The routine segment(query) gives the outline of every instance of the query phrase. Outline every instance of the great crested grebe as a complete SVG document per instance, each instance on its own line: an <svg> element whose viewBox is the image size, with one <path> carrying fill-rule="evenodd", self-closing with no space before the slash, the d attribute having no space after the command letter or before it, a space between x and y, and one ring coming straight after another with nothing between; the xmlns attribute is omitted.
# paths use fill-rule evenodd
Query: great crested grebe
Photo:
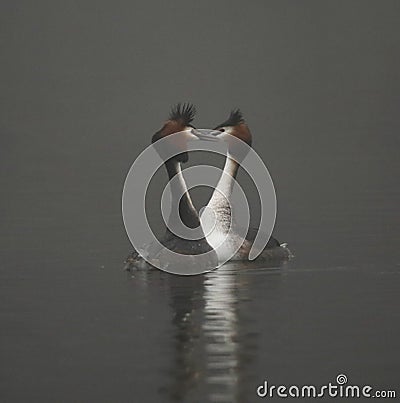
<svg viewBox="0 0 400 403"><path fill-rule="evenodd" d="M194 128L191 123L195 115L195 107L191 104L179 104L173 107L168 119L164 124L161 129L152 136L152 142L158 153L163 160L169 179L171 186L172 208L165 234L159 241L166 248L174 252L186 255L197 255L212 251L212 247L208 243L203 233L199 216L193 204L184 179L181 168L181 163L188 162L187 142L191 140L198 140L197 136L193 134ZM180 220L189 229L195 230L197 234L196 239L185 239L173 233L169 228ZM147 264L139 253L135 249L128 257L125 262L125 268L129 269L133 267L138 267L147 266ZM161 249L154 248L154 244L147 247L151 252L154 257L163 252ZM217 261L217 257L215 253L211 256L211 260ZM168 158L166 155L176 154L173 158ZM202 262L214 267L211 262ZM166 139L158 144L157 140ZM167 137L175 133L179 133L174 136ZM173 206L179 206L177 209Z"/></svg>
<svg viewBox="0 0 400 403"><path fill-rule="evenodd" d="M227 256L232 256L232 251L237 250L237 251L230 260L239 261L244 261L248 260L248 255L258 231L257 227L248 229L246 234L239 234L234 231L229 232L233 223L231 207L229 203L238 170L240 166L240 161L244 160L243 147L239 151L231 136L241 140L251 146L252 142L252 135L239 109L232 111L228 119L217 126L212 134L219 139L227 142L228 148L223 172L215 189L208 203L201 216L202 225L208 242L216 251L220 260L225 260ZM271 236L266 247L259 257L266 259L278 259L291 257L291 253L285 244L280 244L276 239Z"/></svg>

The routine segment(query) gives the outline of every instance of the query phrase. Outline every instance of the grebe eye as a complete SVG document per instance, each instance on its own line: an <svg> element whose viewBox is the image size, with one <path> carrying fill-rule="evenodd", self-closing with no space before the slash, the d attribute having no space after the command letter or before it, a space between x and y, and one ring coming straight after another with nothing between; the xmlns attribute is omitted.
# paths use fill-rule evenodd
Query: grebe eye
<svg viewBox="0 0 400 403"><path fill-rule="evenodd" d="M218 130L221 132L225 132L225 130L226 129L222 128Z"/></svg>

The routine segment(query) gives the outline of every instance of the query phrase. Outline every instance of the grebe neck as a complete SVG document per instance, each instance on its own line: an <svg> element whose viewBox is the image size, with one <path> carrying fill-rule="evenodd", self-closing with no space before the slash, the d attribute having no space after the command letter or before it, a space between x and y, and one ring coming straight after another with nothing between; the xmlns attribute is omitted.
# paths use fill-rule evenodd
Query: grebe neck
<svg viewBox="0 0 400 403"><path fill-rule="evenodd" d="M200 226L200 220L197 212L193 204L189 193L187 189L186 183L182 173L180 162L170 158L165 164L170 182L172 203L172 211L169 220L176 220L180 218L177 215L177 209L173 207L179 203L179 214L183 224L190 228L196 228ZM176 176L178 176L172 181L170 180Z"/></svg>
<svg viewBox="0 0 400 403"><path fill-rule="evenodd" d="M224 167L223 172L214 191L209 203L208 202L208 206L213 207L229 207L229 200L232 194L233 188L239 167L239 163L228 153L226 158Z"/></svg>

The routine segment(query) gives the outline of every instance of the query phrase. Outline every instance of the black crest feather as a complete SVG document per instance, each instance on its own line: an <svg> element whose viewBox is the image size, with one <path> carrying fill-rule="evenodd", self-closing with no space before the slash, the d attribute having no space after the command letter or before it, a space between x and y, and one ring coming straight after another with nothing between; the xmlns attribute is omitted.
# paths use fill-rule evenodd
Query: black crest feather
<svg viewBox="0 0 400 403"><path fill-rule="evenodd" d="M190 103L179 103L173 107L169 116L169 119L178 121L178 120L182 121L184 125L188 125L192 122L194 118L196 113L196 109L194 105Z"/></svg>
<svg viewBox="0 0 400 403"><path fill-rule="evenodd" d="M241 109L236 109L231 111L230 115L227 120L217 126L217 128L221 127L234 126L245 122L241 111L239 110Z"/></svg>

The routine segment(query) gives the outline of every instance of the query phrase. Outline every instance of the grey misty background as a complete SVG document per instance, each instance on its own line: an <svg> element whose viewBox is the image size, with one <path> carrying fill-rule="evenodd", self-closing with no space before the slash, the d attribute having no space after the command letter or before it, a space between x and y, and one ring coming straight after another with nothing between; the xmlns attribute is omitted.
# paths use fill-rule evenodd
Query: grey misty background
<svg viewBox="0 0 400 403"><path fill-rule="evenodd" d="M173 372L175 344L178 351L191 335L180 334L179 315L191 306L201 306L202 277L185 281L155 274L147 282L126 278L120 269L130 247L121 218L121 194L125 175L137 155L150 143L151 135L160 127L174 102L191 101L198 107L196 126L210 128L225 119L231 108L240 106L254 135L254 147L268 167L276 187L278 203L275 237L288 243L297 257L282 276L251 272L224 280L246 279L235 290L242 321L238 320L238 350L248 362L241 369L239 385L251 394L263 376L275 376L274 381L285 383L326 383L341 371L356 381L394 389L398 372L398 286L399 248L400 8L399 1L148 1L144 2L120 1L2 1L0 5L1 76L0 141L1 234L0 311L0 401L127 401L133 396L140 401L160 401L157 390ZM196 191L198 204L207 192ZM206 162L195 154L191 163ZM164 184L166 177L161 170L158 181Z"/></svg>
<svg viewBox="0 0 400 403"><path fill-rule="evenodd" d="M210 127L225 119L231 108L241 107L254 136L254 147L267 164L276 186L278 200L277 237L292 244L303 243L308 248L324 252L324 258L334 258L350 249L353 237L377 237L377 246L395 250L396 222L384 212L398 205L397 189L399 168L398 149L400 75L398 18L400 5L396 2L257 2L203 2L196 4L180 1L165 4L151 1L141 5L128 2L38 2L1 2L2 75L1 145L3 244L6 255L12 250L17 254L23 244L25 257L32 253L48 254L48 240L62 249L59 259L70 259L79 247L86 245L85 259L116 264L129 248L120 217L120 199L124 176L135 157L149 144L151 136L167 116L170 106L177 101L191 101L198 106L198 127ZM374 227L368 219L368 215L375 216ZM25 225L23 232L18 225L23 221ZM105 246L112 240L112 251Z"/></svg>

